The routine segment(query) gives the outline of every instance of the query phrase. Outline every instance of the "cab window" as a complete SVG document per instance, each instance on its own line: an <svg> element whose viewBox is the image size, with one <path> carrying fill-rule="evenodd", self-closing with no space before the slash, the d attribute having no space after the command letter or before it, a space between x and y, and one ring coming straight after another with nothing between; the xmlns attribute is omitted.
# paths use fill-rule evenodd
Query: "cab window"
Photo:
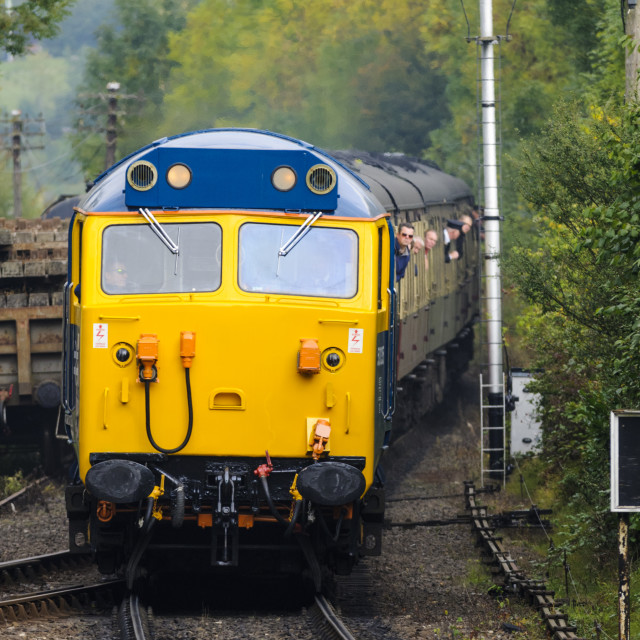
<svg viewBox="0 0 640 640"><path fill-rule="evenodd" d="M163 224L162 228L179 248L178 254L174 253L158 238L149 225L143 224L110 226L104 230L102 244L101 285L104 292L112 295L199 292L213 291L219 288L221 280L221 228L215 223L186 223L182 224Z"/></svg>
<svg viewBox="0 0 640 640"><path fill-rule="evenodd" d="M321 227L312 227L304 237L284 256L279 255L280 250L299 228L298 226L277 224L247 223L241 227L239 237L239 285L244 291L338 298L351 298L356 295L358 284L358 236L353 230Z"/></svg>

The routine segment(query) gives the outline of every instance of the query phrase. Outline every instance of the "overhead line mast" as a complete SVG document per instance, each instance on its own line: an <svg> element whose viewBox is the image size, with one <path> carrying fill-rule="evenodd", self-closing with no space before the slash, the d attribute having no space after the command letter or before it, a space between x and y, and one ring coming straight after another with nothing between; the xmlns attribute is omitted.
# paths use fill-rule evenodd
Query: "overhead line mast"
<svg viewBox="0 0 640 640"><path fill-rule="evenodd" d="M493 33L492 0L479 0L480 32L477 44L480 48L480 105L482 136L483 193L484 197L484 245L483 266L485 298L485 317L487 336L488 374L488 402L485 406L488 410L489 472L491 477L505 473L504 402L505 398L503 360L502 315L502 291L500 265L501 247L500 217L498 190L498 159L495 76L494 71L494 47L500 40Z"/></svg>
<svg viewBox="0 0 640 640"><path fill-rule="evenodd" d="M487 330L489 361L488 360L490 393L501 393L503 379L502 338L501 274L499 261L501 251L500 224L500 216L498 200L498 189L495 82L494 71L494 45L499 42L493 34L492 0L480 0L481 91L482 134L484 181L485 277L485 284L487 296Z"/></svg>

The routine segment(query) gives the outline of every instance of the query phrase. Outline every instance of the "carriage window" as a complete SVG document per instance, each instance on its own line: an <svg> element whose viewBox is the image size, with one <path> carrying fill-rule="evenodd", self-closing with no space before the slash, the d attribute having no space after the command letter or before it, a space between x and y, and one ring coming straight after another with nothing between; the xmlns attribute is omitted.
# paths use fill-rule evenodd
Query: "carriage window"
<svg viewBox="0 0 640 640"><path fill-rule="evenodd" d="M106 293L117 295L125 294L178 293L213 291L219 288L221 280L221 228L215 223L186 223L182 224L163 224L164 229L179 248L177 255L169 251L147 224L115 225L105 228L102 245L102 288Z"/></svg>
<svg viewBox="0 0 640 640"><path fill-rule="evenodd" d="M356 233L350 230L320 227L313 227L286 256L279 256L279 250L297 230L298 226L248 223L241 227L239 239L239 284L242 289L249 292L277 293L326 297L351 298L357 293L358 279L358 238Z"/></svg>

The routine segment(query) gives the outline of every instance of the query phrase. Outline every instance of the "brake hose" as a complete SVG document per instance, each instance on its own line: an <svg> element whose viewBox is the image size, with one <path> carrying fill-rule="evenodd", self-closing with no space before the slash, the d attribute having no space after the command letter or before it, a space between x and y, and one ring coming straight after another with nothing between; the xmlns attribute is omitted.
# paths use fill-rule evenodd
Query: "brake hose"
<svg viewBox="0 0 640 640"><path fill-rule="evenodd" d="M285 533L285 537L289 537L293 531L301 512L302 500L296 500L293 513L290 520L282 516L278 511L271 496L266 476L262 475L261 474L260 479L268 506L270 510L276 519L287 527Z"/></svg>
<svg viewBox="0 0 640 640"><path fill-rule="evenodd" d="M189 416L187 433L183 442L178 446L172 449L167 449L160 446L154 440L151 430L150 417L150 386L151 380L144 380L145 384L145 403L146 431L149 441L154 448L161 453L170 454L176 453L182 450L188 443L192 434L193 422L193 415L192 398L190 380L190 369L185 367L185 375L187 395L188 409Z"/></svg>

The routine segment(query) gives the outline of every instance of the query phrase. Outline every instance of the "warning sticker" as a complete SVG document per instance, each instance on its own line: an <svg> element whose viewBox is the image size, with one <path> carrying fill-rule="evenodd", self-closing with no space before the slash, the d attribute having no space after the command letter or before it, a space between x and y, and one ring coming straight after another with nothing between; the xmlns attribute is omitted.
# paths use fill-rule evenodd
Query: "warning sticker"
<svg viewBox="0 0 640 640"><path fill-rule="evenodd" d="M108 348L108 324L102 323L93 323L93 348L104 348L104 349Z"/></svg>
<svg viewBox="0 0 640 640"><path fill-rule="evenodd" d="M363 336L364 330L356 328L349 328L348 353L363 353Z"/></svg>

